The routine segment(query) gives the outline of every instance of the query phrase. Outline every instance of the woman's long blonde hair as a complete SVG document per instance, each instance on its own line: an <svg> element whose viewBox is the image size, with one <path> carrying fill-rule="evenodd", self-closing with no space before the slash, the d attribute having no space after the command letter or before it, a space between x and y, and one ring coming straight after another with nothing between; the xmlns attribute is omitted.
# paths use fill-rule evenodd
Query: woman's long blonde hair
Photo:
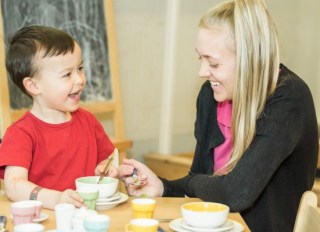
<svg viewBox="0 0 320 232"><path fill-rule="evenodd" d="M275 90L278 78L280 61L279 60L279 50L276 27L269 13L263 0L235 0L223 3L208 11L200 20L199 27L209 29L213 28L216 25L228 25L233 33L235 41L237 61L237 65L233 95L232 118L232 128L233 148L230 159L223 169L231 171L251 144L256 133L256 121L261 115L267 99Z"/></svg>

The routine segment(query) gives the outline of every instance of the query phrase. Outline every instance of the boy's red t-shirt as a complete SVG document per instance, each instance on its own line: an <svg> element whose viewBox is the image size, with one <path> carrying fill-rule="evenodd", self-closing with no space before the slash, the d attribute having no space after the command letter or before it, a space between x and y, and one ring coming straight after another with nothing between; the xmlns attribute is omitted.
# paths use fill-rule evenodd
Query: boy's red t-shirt
<svg viewBox="0 0 320 232"><path fill-rule="evenodd" d="M114 146L105 132L99 121L90 113L82 109L79 109L72 113L72 119L68 122L60 124L52 124L41 121L32 114L28 112L18 121L9 127L6 132L0 147L0 178L3 178L5 166L19 166L28 169L28 180L42 187L62 191L70 188L75 190L75 178L94 175L94 171L97 164L108 157L114 150Z"/></svg>

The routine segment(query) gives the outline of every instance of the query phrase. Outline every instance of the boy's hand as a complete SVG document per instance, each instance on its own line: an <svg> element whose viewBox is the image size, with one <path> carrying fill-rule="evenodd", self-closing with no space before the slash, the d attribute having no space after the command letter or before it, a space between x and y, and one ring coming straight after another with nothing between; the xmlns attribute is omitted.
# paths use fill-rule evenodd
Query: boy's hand
<svg viewBox="0 0 320 232"><path fill-rule="evenodd" d="M83 206L85 206L84 201L75 191L71 189L64 190L66 191L61 192L61 195L58 203L68 203L72 204L77 207L79 208Z"/></svg>
<svg viewBox="0 0 320 232"><path fill-rule="evenodd" d="M100 176L104 171L107 164L109 160L107 159L103 161L98 164L95 170L95 174L96 176ZM106 175L107 176L117 178L118 176L118 169L115 167L111 165Z"/></svg>
<svg viewBox="0 0 320 232"><path fill-rule="evenodd" d="M113 177L114 178L118 178L118 176L119 172L117 168L113 166L111 166L106 176Z"/></svg>

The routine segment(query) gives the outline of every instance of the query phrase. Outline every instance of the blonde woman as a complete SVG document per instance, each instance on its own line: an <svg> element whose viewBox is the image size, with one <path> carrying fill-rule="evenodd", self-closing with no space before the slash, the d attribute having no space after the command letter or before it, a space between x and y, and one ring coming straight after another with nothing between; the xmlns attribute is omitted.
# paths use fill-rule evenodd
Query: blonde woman
<svg viewBox="0 0 320 232"><path fill-rule="evenodd" d="M252 231L282 231L292 231L301 195L313 185L316 167L318 150L318 136L316 116L312 97L308 87L302 80L279 61L279 50L276 29L264 2L260 0L236 0L223 3L210 10L201 18L197 35L196 50L201 61L199 76L207 79L200 91L197 101L197 116L195 124L195 135L197 142L194 159L188 175L178 180L170 181L158 177L144 165L134 160L124 160L120 173L127 186L128 193L137 196L144 193L153 196L183 196L198 197L206 201L220 202L229 205L232 211L239 211ZM139 177L142 182L142 186L129 185L133 181L130 175L134 166L138 171Z"/></svg>

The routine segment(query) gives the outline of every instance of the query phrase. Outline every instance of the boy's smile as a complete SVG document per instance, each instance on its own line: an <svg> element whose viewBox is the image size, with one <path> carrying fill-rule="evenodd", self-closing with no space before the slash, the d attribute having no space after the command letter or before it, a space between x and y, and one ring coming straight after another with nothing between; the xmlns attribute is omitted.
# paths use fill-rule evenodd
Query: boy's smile
<svg viewBox="0 0 320 232"><path fill-rule="evenodd" d="M69 93L69 97L74 100L76 101L80 101L81 90L78 91L74 93L70 94Z"/></svg>

